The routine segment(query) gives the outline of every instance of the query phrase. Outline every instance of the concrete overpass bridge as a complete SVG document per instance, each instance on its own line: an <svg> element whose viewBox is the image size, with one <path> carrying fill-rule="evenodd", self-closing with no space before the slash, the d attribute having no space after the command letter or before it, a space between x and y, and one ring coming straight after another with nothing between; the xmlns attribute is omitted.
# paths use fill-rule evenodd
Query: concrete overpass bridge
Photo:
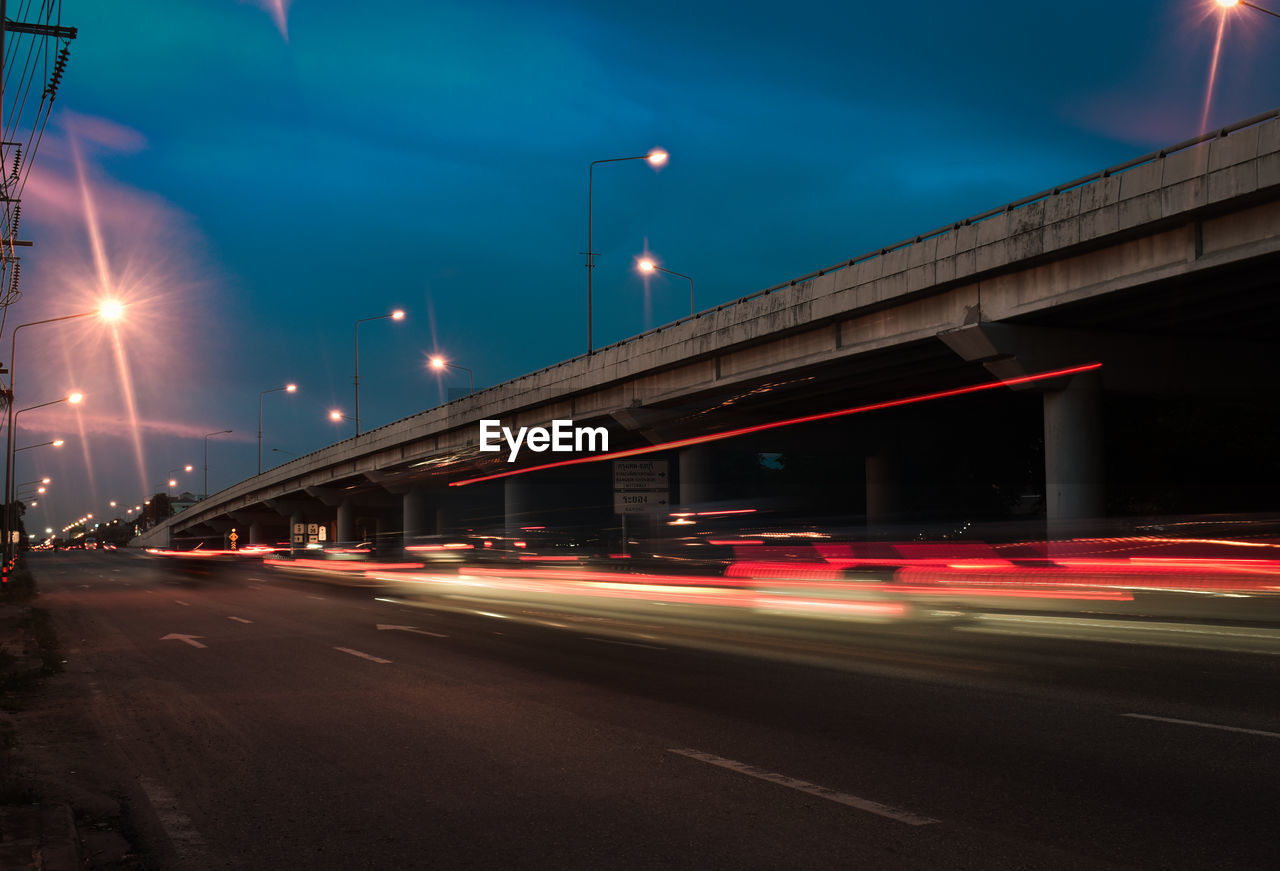
<svg viewBox="0 0 1280 871"><path fill-rule="evenodd" d="M1280 467L1269 446L1280 421L1271 398L1280 370L1275 338L1280 316L1280 109L747 296L332 445L234 485L143 534L142 544L218 544L233 527L257 543L286 540L294 523L317 524L331 540L393 539L465 527L584 524L615 526L611 462L593 462L530 470L570 456L523 451L516 463L479 450L480 421L496 419L509 427L546 426L558 418L608 429L611 450L646 450L670 463L673 503L689 505L786 491L808 506L883 522L974 510L1028 512L1046 518L1051 535L1069 532L1075 522L1113 513L1274 509ZM1102 368L952 396L937 394L1094 363ZM911 397L931 399L771 428L758 427ZM781 454L785 470L768 467Z"/></svg>

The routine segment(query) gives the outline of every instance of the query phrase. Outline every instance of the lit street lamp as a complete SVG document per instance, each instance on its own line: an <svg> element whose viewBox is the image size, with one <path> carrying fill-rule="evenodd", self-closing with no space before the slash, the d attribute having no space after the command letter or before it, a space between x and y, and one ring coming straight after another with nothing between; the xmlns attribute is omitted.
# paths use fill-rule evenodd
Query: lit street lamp
<svg viewBox="0 0 1280 871"><path fill-rule="evenodd" d="M15 449L14 453L44 446L52 446L56 448L63 446L66 440L60 439L53 440L20 447Z"/></svg>
<svg viewBox="0 0 1280 871"><path fill-rule="evenodd" d="M5 474L4 493L7 500L12 492L12 485L14 454L14 443L13 438L16 413L14 409L16 369L16 342L19 332L26 327L59 322L96 315L106 322L114 322L123 316L123 304L114 300L105 300L98 309L59 317L24 323L16 326L11 335L11 352L9 362L9 385L3 392L9 402L8 431L5 455ZM12 552L9 515L6 509L5 516L3 549L6 565Z"/></svg>
<svg viewBox="0 0 1280 871"><path fill-rule="evenodd" d="M653 259L645 257L637 261L637 266L640 271L646 273L658 272L687 279L690 287L690 315L695 315L694 294L693 279L689 276L662 267L657 265Z"/></svg>
<svg viewBox="0 0 1280 871"><path fill-rule="evenodd" d="M297 388L296 384L290 383L284 386L260 391L258 433L258 474L262 474L262 440L263 436L262 421L263 406L262 401L264 396L269 393L284 391L290 393L296 392Z"/></svg>
<svg viewBox="0 0 1280 871"><path fill-rule="evenodd" d="M169 470L165 475L169 478L168 483L168 487L171 489L178 486L178 482L174 476L178 472L182 472L189 473L193 471L193 466L190 464L186 464L185 466Z"/></svg>
<svg viewBox="0 0 1280 871"><path fill-rule="evenodd" d="M1225 9L1239 5L1244 6L1274 17L1280 18L1280 13L1265 8L1257 5L1246 0L1216 0L1217 4Z"/></svg>
<svg viewBox="0 0 1280 871"><path fill-rule="evenodd" d="M654 149L645 155L592 161L589 165L588 204L588 233L586 257L587 279L587 330L588 334L587 355L593 354L593 294L592 279L594 264L592 216L593 182L594 166L603 163L636 160L646 160L655 168L665 165L670 157L663 149Z"/></svg>
<svg viewBox="0 0 1280 871"><path fill-rule="evenodd" d="M390 319L397 321L403 320L405 316L404 311L397 309L389 314L356 320L354 328L355 373L353 379L355 391L355 407L354 412L355 434L358 438L360 432L359 391L359 382L358 328L361 323L377 320Z"/></svg>
<svg viewBox="0 0 1280 871"><path fill-rule="evenodd" d="M474 374L472 370L448 361L438 355L429 356L429 362L430 368L438 371L442 371L446 368L452 368L467 372L469 377L470 383L469 393L474 394Z"/></svg>
<svg viewBox="0 0 1280 871"><path fill-rule="evenodd" d="M6 565L12 553L13 521L11 505L15 498L14 475L12 474L16 460L16 453L14 449L19 415L25 412L65 402L75 405L83 401L83 393L73 392L64 397L14 411L12 401L12 393L10 389L9 427L6 460L4 521L4 541L3 548Z"/></svg>
<svg viewBox="0 0 1280 871"><path fill-rule="evenodd" d="M204 435L204 485L202 499L208 497L208 439L212 436L223 434L228 434L233 431L229 429L221 431L215 431Z"/></svg>

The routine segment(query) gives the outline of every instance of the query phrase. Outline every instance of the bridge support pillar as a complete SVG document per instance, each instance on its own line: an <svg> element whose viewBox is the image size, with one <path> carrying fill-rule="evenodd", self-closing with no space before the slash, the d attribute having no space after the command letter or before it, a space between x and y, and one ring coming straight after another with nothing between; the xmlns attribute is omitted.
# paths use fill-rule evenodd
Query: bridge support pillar
<svg viewBox="0 0 1280 871"><path fill-rule="evenodd" d="M679 484L679 505L686 506L711 501L715 498L714 489L714 472L715 466L713 449L706 445L680 449L678 456Z"/></svg>
<svg viewBox="0 0 1280 871"><path fill-rule="evenodd" d="M865 459L865 480L866 522L869 527L890 523L901 509L901 472L898 454L892 447L882 446L876 453L867 455Z"/></svg>
<svg viewBox="0 0 1280 871"><path fill-rule="evenodd" d="M259 521L255 521L250 524L248 532L249 544L262 544L264 535L263 524Z"/></svg>
<svg viewBox="0 0 1280 871"><path fill-rule="evenodd" d="M337 508L335 541L348 543L356 541L355 518L355 507L353 502L349 497L341 501Z"/></svg>
<svg viewBox="0 0 1280 871"><path fill-rule="evenodd" d="M1105 504L1100 376L1095 371L1074 375L1063 389L1045 391L1044 396L1045 479L1046 516L1049 540L1065 538L1087 530L1087 523L1104 517Z"/></svg>
<svg viewBox="0 0 1280 871"><path fill-rule="evenodd" d="M408 490L402 494L403 539L403 545L408 546L419 536L431 533L434 529L433 519L429 519L429 510L430 506L425 492L420 488L415 487Z"/></svg>
<svg viewBox="0 0 1280 871"><path fill-rule="evenodd" d="M533 512L535 508L534 501L536 489L531 475L516 475L503 480L504 516L504 525L506 530L510 532L536 523Z"/></svg>

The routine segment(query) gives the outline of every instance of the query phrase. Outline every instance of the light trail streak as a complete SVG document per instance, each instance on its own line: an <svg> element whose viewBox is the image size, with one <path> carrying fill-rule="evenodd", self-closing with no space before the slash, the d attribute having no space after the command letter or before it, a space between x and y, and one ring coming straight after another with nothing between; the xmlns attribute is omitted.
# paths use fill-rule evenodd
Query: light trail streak
<svg viewBox="0 0 1280 871"><path fill-rule="evenodd" d="M1200 127L1200 131L1202 135L1207 132L1213 93L1215 85L1225 30L1227 14L1226 8L1221 8L1219 16L1218 27L1211 60L1202 116Z"/></svg>

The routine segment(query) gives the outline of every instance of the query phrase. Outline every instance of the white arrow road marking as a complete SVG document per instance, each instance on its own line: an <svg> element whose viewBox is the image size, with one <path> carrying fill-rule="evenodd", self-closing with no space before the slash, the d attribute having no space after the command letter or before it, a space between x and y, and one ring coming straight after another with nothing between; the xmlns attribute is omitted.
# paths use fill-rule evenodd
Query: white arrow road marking
<svg viewBox="0 0 1280 871"><path fill-rule="evenodd" d="M388 664L392 662L391 660L383 659L375 656L351 649L343 647L334 647L333 649L374 662L384 664Z"/></svg>
<svg viewBox="0 0 1280 871"><path fill-rule="evenodd" d="M743 763L695 750L673 748L668 751L743 774L787 787L812 795L914 826L933 824L940 821L874 801L844 793L784 775L771 772Z"/></svg>
<svg viewBox="0 0 1280 871"><path fill-rule="evenodd" d="M435 637L442 638L447 638L448 636L443 634L420 629L409 626L381 624L376 625L377 630L396 630Z"/></svg>
<svg viewBox="0 0 1280 871"><path fill-rule="evenodd" d="M235 616L229 616L228 619L244 624L252 624L254 621L239 617Z"/></svg>
<svg viewBox="0 0 1280 871"><path fill-rule="evenodd" d="M207 646L195 640L204 636L194 636L178 634L168 634L159 640L180 640L189 645L198 648L207 648Z"/></svg>

